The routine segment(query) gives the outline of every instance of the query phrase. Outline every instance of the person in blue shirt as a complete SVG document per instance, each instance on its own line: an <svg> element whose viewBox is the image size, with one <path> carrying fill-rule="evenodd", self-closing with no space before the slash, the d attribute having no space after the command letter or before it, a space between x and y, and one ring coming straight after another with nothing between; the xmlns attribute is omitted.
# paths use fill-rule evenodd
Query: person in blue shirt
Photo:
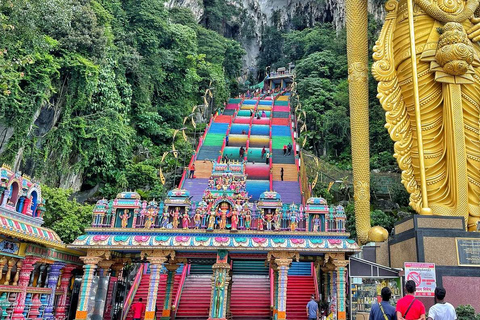
<svg viewBox="0 0 480 320"><path fill-rule="evenodd" d="M382 302L380 303L373 304L370 313L369 320L397 320L395 308L391 305L390 305L389 301L391 297L391 291L388 287L384 287L381 291Z"/></svg>
<svg viewBox="0 0 480 320"><path fill-rule="evenodd" d="M308 320L318 320L319 315L318 310L318 304L315 300L315 296L316 295L312 294L311 299L308 303L306 307L307 314Z"/></svg>

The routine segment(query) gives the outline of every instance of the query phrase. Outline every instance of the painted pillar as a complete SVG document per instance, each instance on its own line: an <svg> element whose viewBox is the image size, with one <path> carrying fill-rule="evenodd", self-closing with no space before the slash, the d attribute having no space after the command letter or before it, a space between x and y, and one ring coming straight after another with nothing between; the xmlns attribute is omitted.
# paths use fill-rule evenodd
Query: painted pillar
<svg viewBox="0 0 480 320"><path fill-rule="evenodd" d="M88 312L89 306L89 297L91 293L94 274L98 264L103 258L99 257L85 256L79 258L83 260L84 264L84 273L81 288L79 294L79 298L78 305L75 318L77 320L82 320L87 319Z"/></svg>
<svg viewBox="0 0 480 320"><path fill-rule="evenodd" d="M277 319L278 305L278 268L275 264L273 267L274 286L274 300L273 313L273 317L275 320Z"/></svg>
<svg viewBox="0 0 480 320"><path fill-rule="evenodd" d="M330 306L330 310L333 314L333 319L337 320L337 311L338 313L337 306L337 295L336 280L335 282L336 277L336 273L335 271L331 271L330 273L329 271L330 283L330 295L331 299Z"/></svg>
<svg viewBox="0 0 480 320"><path fill-rule="evenodd" d="M48 275L47 286L47 287L52 289L48 302L48 303L45 309L44 315L44 319L54 319L54 313L53 315L54 307L55 297L58 281L61 271L61 269L66 265L63 263L59 262L55 262L51 267Z"/></svg>
<svg viewBox="0 0 480 320"><path fill-rule="evenodd" d="M166 269L168 270L167 277L165 292L164 306L163 307L162 314L160 319L163 320L170 320L171 316L172 305L174 293L173 291L174 287L174 283L176 272L179 266L178 264L174 263L170 263L166 265Z"/></svg>
<svg viewBox="0 0 480 320"><path fill-rule="evenodd" d="M27 214L29 210L30 206L32 200L29 198L25 198L23 207L21 212L24 214ZM31 215L31 214L32 213L28 214Z"/></svg>
<svg viewBox="0 0 480 320"><path fill-rule="evenodd" d="M13 311L12 318L16 320L25 319L23 314L25 307L26 290L28 286L30 279L31 274L34 269L34 264L40 259L29 256L27 256L23 261L19 276L18 286L21 287L22 291L17 293L17 297L16 306Z"/></svg>
<svg viewBox="0 0 480 320"><path fill-rule="evenodd" d="M159 284L162 265L169 259L165 256L159 256L157 257L149 257L148 259L150 263L150 278L146 309L144 320L151 320L155 319L155 310L158 291Z"/></svg>
<svg viewBox="0 0 480 320"><path fill-rule="evenodd" d="M63 271L61 275L60 286L58 290L62 294L59 298L57 306L55 310L55 318L59 320L65 319L66 313L67 299L70 281L72 275L72 271L77 267L72 265L71 265L67 265L61 270Z"/></svg>
<svg viewBox="0 0 480 320"><path fill-rule="evenodd" d="M277 305L278 303L277 310L277 320L283 320L287 319L286 314L287 289L288 277L288 273L289 267L293 259L284 258L280 259L275 258L275 262L278 268L278 284Z"/></svg>
<svg viewBox="0 0 480 320"><path fill-rule="evenodd" d="M345 285L345 281L346 267L349 261L336 260L338 261L334 261L336 277L335 279L336 283L337 295L336 294L337 300L337 320L346 320L346 299L345 292L346 290Z"/></svg>
<svg viewBox="0 0 480 320"><path fill-rule="evenodd" d="M208 320L226 320L226 316L228 304L228 291L230 280L230 265L228 262L228 252L225 250L219 250L217 254L217 262L213 265L212 288L209 316Z"/></svg>
<svg viewBox="0 0 480 320"><path fill-rule="evenodd" d="M22 213L23 211L25 199L26 198L22 196L22 197L19 198L18 203L18 208L17 212Z"/></svg>

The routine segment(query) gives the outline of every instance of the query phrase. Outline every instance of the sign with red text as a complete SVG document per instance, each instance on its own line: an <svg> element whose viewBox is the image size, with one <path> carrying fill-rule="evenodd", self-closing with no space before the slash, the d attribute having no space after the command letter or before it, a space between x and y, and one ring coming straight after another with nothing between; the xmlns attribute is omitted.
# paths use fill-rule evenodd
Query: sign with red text
<svg viewBox="0 0 480 320"><path fill-rule="evenodd" d="M436 287L436 280L435 263L428 263L404 262L405 272L405 281L412 280L416 283L416 289L415 296L420 297L425 297L434 296L434 291Z"/></svg>

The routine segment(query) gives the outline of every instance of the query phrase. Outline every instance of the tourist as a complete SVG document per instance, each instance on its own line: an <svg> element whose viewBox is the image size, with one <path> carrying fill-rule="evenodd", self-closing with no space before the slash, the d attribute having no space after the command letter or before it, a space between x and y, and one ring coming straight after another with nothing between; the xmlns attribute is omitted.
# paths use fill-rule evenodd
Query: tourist
<svg viewBox="0 0 480 320"><path fill-rule="evenodd" d="M266 118L266 113L263 109L262 111L262 115L261 113L262 118Z"/></svg>
<svg viewBox="0 0 480 320"><path fill-rule="evenodd" d="M282 167L280 171L281 179L282 182L284 179L284 168Z"/></svg>
<svg viewBox="0 0 480 320"><path fill-rule="evenodd" d="M253 111L254 110L250 109L250 117L254 116L253 115Z"/></svg>
<svg viewBox="0 0 480 320"><path fill-rule="evenodd" d="M449 303L444 301L445 296L447 291L442 287L436 287L435 291L435 295L434 299L436 304L429 309L428 314L428 320L456 320L457 318L456 312L454 307Z"/></svg>
<svg viewBox="0 0 480 320"><path fill-rule="evenodd" d="M239 157L242 159L244 157L244 153L245 151L243 147L244 146L242 146L239 151Z"/></svg>
<svg viewBox="0 0 480 320"><path fill-rule="evenodd" d="M244 130L242 130L242 135L245 135L246 133L246 131Z"/></svg>
<svg viewBox="0 0 480 320"><path fill-rule="evenodd" d="M270 153L267 151L265 155L266 159L266 164L270 164Z"/></svg>
<svg viewBox="0 0 480 320"><path fill-rule="evenodd" d="M287 150L287 145L284 145L283 148L283 155L286 156Z"/></svg>
<svg viewBox="0 0 480 320"><path fill-rule="evenodd" d="M385 287L381 289L381 294L382 302L373 304L370 313L369 320L397 320L395 308L389 303L392 293L389 287Z"/></svg>
<svg viewBox="0 0 480 320"><path fill-rule="evenodd" d="M311 299L308 303L306 307L306 309L308 320L317 320L319 319L318 304L315 300L315 295L313 294L311 295Z"/></svg>
<svg viewBox="0 0 480 320"><path fill-rule="evenodd" d="M229 144L229 137L230 136L226 135L225 142L226 142L226 146L230 145Z"/></svg>
<svg viewBox="0 0 480 320"><path fill-rule="evenodd" d="M291 155L292 149L292 145L289 141L289 144L287 146L288 151L288 155Z"/></svg>
<svg viewBox="0 0 480 320"><path fill-rule="evenodd" d="M422 302L416 299L414 296L416 289L416 283L412 280L408 280L405 285L406 295L397 302L396 311L398 320L425 320L425 308Z"/></svg>
<svg viewBox="0 0 480 320"><path fill-rule="evenodd" d="M265 155L266 151L266 149L264 145L261 152L261 159L263 159Z"/></svg>
<svg viewBox="0 0 480 320"><path fill-rule="evenodd" d="M195 168L195 164L193 163L190 169L189 176L190 179L193 179L194 177Z"/></svg>
<svg viewBox="0 0 480 320"><path fill-rule="evenodd" d="M145 306L142 302L143 299L141 298L138 299L140 300L132 305L133 317L134 320L141 320L145 310Z"/></svg>

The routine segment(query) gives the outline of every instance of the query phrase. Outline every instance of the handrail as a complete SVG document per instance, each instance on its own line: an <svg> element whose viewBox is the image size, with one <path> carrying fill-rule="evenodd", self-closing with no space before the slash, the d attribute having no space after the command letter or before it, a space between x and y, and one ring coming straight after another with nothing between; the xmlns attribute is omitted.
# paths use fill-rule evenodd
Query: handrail
<svg viewBox="0 0 480 320"><path fill-rule="evenodd" d="M172 306L173 311L174 313L173 318L175 318L176 317L177 309L181 297L182 291L183 293L183 288L187 275L189 274L190 264L184 264L179 285L177 289L177 291L174 302Z"/></svg>
<svg viewBox="0 0 480 320"><path fill-rule="evenodd" d="M269 131L269 147L270 157L269 166L270 186L270 191L273 191L273 159L272 161L273 152L272 143L273 145L272 139L273 123L273 116L274 100L272 100L272 107L270 112Z"/></svg>
<svg viewBox="0 0 480 320"><path fill-rule="evenodd" d="M318 301L319 299L319 287L318 283L317 272L315 264L312 261L311 266L312 272L314 279L314 284L316 300Z"/></svg>
<svg viewBox="0 0 480 320"><path fill-rule="evenodd" d="M141 281L143 274L144 268L144 264L141 264L133 283L125 300L121 317L122 320L125 320L132 304L138 288L141 282Z"/></svg>
<svg viewBox="0 0 480 320"><path fill-rule="evenodd" d="M257 101L254 107L252 116L250 117L250 121L249 125L248 134L247 140L245 154L244 159L246 162L248 158L249 144L250 144L251 130L253 124L253 120L255 117L260 99L261 98L257 98Z"/></svg>
<svg viewBox="0 0 480 320"><path fill-rule="evenodd" d="M269 269L270 279L270 308L272 313L275 306L274 295L274 285L275 287L274 278L275 276L273 268L270 267Z"/></svg>

